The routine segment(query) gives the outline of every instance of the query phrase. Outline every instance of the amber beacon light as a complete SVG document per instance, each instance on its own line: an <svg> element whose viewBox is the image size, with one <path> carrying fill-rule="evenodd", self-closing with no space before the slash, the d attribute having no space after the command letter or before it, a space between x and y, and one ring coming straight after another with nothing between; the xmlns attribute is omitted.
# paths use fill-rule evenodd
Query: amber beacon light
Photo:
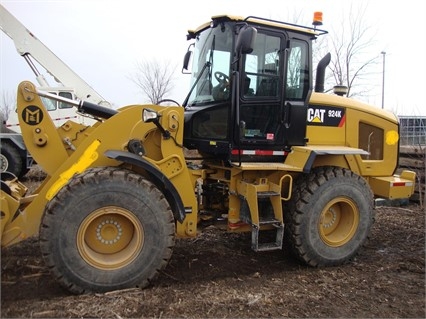
<svg viewBox="0 0 426 319"><path fill-rule="evenodd" d="M311 23L315 26L319 26L323 24L323 13L319 11L315 12L314 11L313 23Z"/></svg>

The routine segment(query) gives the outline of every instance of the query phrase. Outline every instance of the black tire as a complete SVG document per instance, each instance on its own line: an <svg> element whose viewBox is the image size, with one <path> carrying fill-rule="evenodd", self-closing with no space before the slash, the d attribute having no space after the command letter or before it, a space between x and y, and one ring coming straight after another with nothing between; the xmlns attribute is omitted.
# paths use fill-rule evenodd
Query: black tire
<svg viewBox="0 0 426 319"><path fill-rule="evenodd" d="M40 230L41 251L47 264L60 284L73 293L79 294L93 292L103 292L134 287L144 288L157 277L160 271L166 267L171 256L175 240L175 230L173 214L165 197L153 184L140 175L124 169L116 168L94 168L72 178L68 184L61 189L46 207Z"/></svg>
<svg viewBox="0 0 426 319"><path fill-rule="evenodd" d="M0 167L0 171L3 172L7 171L13 174L19 178L23 176L27 172L23 172L23 167L25 164L22 159L20 155L18 150L13 146L6 142L1 143Z"/></svg>
<svg viewBox="0 0 426 319"><path fill-rule="evenodd" d="M296 180L291 201L285 207L286 238L289 242L292 251L298 259L311 266L332 266L347 263L355 256L368 238L371 227L374 222L373 193L363 178L346 169L334 167L324 167L316 169L311 173Z"/></svg>

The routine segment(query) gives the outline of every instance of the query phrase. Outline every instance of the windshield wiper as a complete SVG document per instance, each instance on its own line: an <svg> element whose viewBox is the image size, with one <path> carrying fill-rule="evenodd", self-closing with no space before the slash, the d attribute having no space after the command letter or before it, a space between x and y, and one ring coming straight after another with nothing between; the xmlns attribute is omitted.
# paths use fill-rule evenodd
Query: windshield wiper
<svg viewBox="0 0 426 319"><path fill-rule="evenodd" d="M185 107L187 105L189 98L191 95L194 89L203 75L206 68L211 66L211 62L207 61L204 65L199 75L196 79L189 92L182 105Z"/></svg>
<svg viewBox="0 0 426 319"><path fill-rule="evenodd" d="M186 106L191 95L195 87L198 83L204 73L204 72L209 66L209 71L208 78L211 84L212 78L212 73L213 57L213 53L215 49L215 41L216 35L213 35L213 37L212 44L210 48L210 52L209 61L206 62L203 67L199 75L196 79L189 92L183 103L184 108Z"/></svg>

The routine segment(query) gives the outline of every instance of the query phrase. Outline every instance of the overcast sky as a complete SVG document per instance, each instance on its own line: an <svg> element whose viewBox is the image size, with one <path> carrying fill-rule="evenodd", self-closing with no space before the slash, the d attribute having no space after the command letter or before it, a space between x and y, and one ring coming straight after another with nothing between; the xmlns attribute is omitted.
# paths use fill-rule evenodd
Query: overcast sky
<svg viewBox="0 0 426 319"><path fill-rule="evenodd" d="M323 11L324 24L321 28L329 31L338 27L344 17L348 16L351 0L279 0L252 1L248 0L213 0L150 1L148 7L146 1L74 0L70 1L54 0L0 0L1 4L19 20L59 57L107 100L117 106L146 102L146 99L129 78L137 61L157 59L177 65L175 87L169 97L182 103L189 88L189 77L181 74L182 61L189 44L186 40L187 29L192 29L209 20L212 15L225 14L244 16L252 15L279 20L294 19L295 13L303 14L298 23L311 26L313 11ZM382 51L386 51L385 70L385 108L401 115L426 115L426 106L422 94L426 87L425 75L426 67L423 48L425 41L422 31L424 27L424 6L421 1L413 0L398 1L364 0L367 7L365 18L367 24L377 30L377 35L371 48L371 56L377 55L380 59L376 71L376 75L371 77L372 95L366 101L380 108L382 95ZM15 92L20 81L25 80L35 81L35 77L26 63L18 54L11 39L0 33L0 92ZM354 0L357 6L361 1ZM52 79L49 84L55 85Z"/></svg>

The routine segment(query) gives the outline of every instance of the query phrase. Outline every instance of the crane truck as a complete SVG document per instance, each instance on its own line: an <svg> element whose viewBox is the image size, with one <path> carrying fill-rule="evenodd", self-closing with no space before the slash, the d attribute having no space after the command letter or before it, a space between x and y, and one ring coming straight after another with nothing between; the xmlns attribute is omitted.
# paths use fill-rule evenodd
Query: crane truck
<svg viewBox="0 0 426 319"><path fill-rule="evenodd" d="M189 49L184 58L183 71L191 74L192 83L186 99L181 105L128 105L115 110L85 101L69 100L37 89L32 82L22 81L17 90L18 114L25 143L37 162L48 174L37 190L30 194L25 185L9 174L2 174L1 205L1 245L6 248L31 236L38 236L42 254L46 264L60 285L77 294L147 286L161 273L171 258L176 238L195 238L208 222L231 232L250 234L247 245L259 253L288 247L300 262L313 267L340 265L351 261L368 239L375 216L374 198L410 198L415 185L415 173L406 169L398 174L399 122L394 114L343 96L324 93L324 73L330 58L329 53L318 63L315 82L313 86L312 41L327 32L316 28L321 22L316 20L312 28L254 16L219 15L188 33ZM87 127L71 120L56 128L43 105L41 96L75 105L78 110L101 120ZM188 159L187 150L198 150L199 157Z"/></svg>
<svg viewBox="0 0 426 319"><path fill-rule="evenodd" d="M35 75L41 90L45 90L63 97L71 99L84 99L93 103L110 106L108 102L58 57L0 3L0 28L6 35L12 39L19 55L23 57ZM23 140L17 114L13 112L7 115L7 121L1 121L1 128L0 139L1 144L0 167L0 171L8 171L19 177L24 176L33 164L33 159L31 155L27 150ZM62 102L45 99L43 99L45 106L57 126L63 125L69 118L84 123L93 123L92 119L78 115L72 105ZM58 82L59 86L51 86L44 75L40 73L35 62L42 66Z"/></svg>

